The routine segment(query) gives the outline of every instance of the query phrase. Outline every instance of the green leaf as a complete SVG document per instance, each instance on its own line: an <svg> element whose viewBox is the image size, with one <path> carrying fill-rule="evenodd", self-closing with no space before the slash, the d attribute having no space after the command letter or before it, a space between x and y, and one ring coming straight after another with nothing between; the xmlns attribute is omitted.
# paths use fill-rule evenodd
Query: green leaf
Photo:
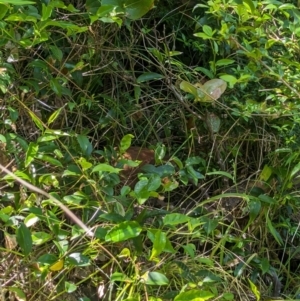
<svg viewBox="0 0 300 301"><path fill-rule="evenodd" d="M32 249L32 239L30 230L26 227L24 223L21 223L16 232L16 239L24 255L27 257L30 253Z"/></svg>
<svg viewBox="0 0 300 301"><path fill-rule="evenodd" d="M29 113L33 121L38 128L42 131L44 130L44 127L42 121L31 111L29 111Z"/></svg>
<svg viewBox="0 0 300 301"><path fill-rule="evenodd" d="M50 86L52 90L53 90L56 95L61 96L62 94L62 85L58 79L56 78L52 78L49 83L50 83Z"/></svg>
<svg viewBox="0 0 300 301"><path fill-rule="evenodd" d="M47 20L51 17L52 11L53 10L51 6L48 6L43 3L42 4L42 16L41 21L43 21Z"/></svg>
<svg viewBox="0 0 300 301"><path fill-rule="evenodd" d="M261 297L260 296L260 292L256 285L249 279L248 280L248 281L250 285L251 290L255 296L257 301L259 301Z"/></svg>
<svg viewBox="0 0 300 301"><path fill-rule="evenodd" d="M180 84L180 89L183 90L183 91L193 95L196 98L198 98L198 93L197 88L190 83L185 81L182 81Z"/></svg>
<svg viewBox="0 0 300 301"><path fill-rule="evenodd" d="M224 176L234 181L234 179L232 175L230 173L222 171L215 171L213 172L209 172L205 174L208 175L219 175Z"/></svg>
<svg viewBox="0 0 300 301"><path fill-rule="evenodd" d="M24 223L28 228L32 226L38 222L40 220L39 217L34 214L35 213L30 213L29 216L28 214L24 220Z"/></svg>
<svg viewBox="0 0 300 301"><path fill-rule="evenodd" d="M67 256L68 262L73 265L79 267L89 266L91 263L89 258L81 253L77 252L73 253L71 253L71 254Z"/></svg>
<svg viewBox="0 0 300 301"><path fill-rule="evenodd" d="M116 272L112 274L110 278L110 281L115 282L131 282L130 278L126 277L128 276L123 273L117 272Z"/></svg>
<svg viewBox="0 0 300 301"><path fill-rule="evenodd" d="M81 157L80 157L78 161L77 161L80 165L83 171L85 171L93 166L93 164L87 161L85 158Z"/></svg>
<svg viewBox="0 0 300 301"><path fill-rule="evenodd" d="M121 139L120 146L120 153L123 154L127 151L126 150L131 146L132 137L133 138L135 137L131 134L128 134L122 137L124 138Z"/></svg>
<svg viewBox="0 0 300 301"><path fill-rule="evenodd" d="M199 290L196 289L187 291L181 293L175 297L174 301L203 301L208 300L216 296L212 293L213 292L203 290Z"/></svg>
<svg viewBox="0 0 300 301"><path fill-rule="evenodd" d="M48 241L53 239L52 235L48 233L44 232L33 232L31 236L32 237L32 241L33 245L42 245L44 243L48 242Z"/></svg>
<svg viewBox="0 0 300 301"><path fill-rule="evenodd" d="M248 205L249 210L249 214L250 218L249 222L251 222L257 217L260 212L261 208L261 202L258 200L251 200Z"/></svg>
<svg viewBox="0 0 300 301"><path fill-rule="evenodd" d="M52 254L43 254L45 255L41 255L36 261L39 263L47 265L51 265L55 263L57 260L58 262L58 257Z"/></svg>
<svg viewBox="0 0 300 301"><path fill-rule="evenodd" d="M243 0L243 2L247 4L249 7L251 11L251 13L254 13L255 12L255 8L254 4L252 0Z"/></svg>
<svg viewBox="0 0 300 301"><path fill-rule="evenodd" d="M49 46L51 53L55 59L56 59L60 62L62 61L63 57L63 53L61 49L54 45L51 45Z"/></svg>
<svg viewBox="0 0 300 301"><path fill-rule="evenodd" d="M18 301L26 301L27 299L25 293L19 288L15 286L11 286L7 288L9 289L8 290L14 293L15 296Z"/></svg>
<svg viewBox="0 0 300 301"><path fill-rule="evenodd" d="M0 20L2 20L5 16L9 8L8 5L3 4L0 4ZM1 0L0 2L1 3Z"/></svg>
<svg viewBox="0 0 300 301"><path fill-rule="evenodd" d="M39 154L35 157L38 159L42 161L47 162L55 166L62 167L63 167L62 163L58 160L55 158L54 158L51 156L43 154Z"/></svg>
<svg viewBox="0 0 300 301"><path fill-rule="evenodd" d="M269 204L276 204L276 200L273 198L267 195L263 194L262 194L257 197L263 202Z"/></svg>
<svg viewBox="0 0 300 301"><path fill-rule="evenodd" d="M118 242L125 241L131 238L139 236L142 230L141 226L136 222L134 221L124 221L126 222L122 222L113 228L106 234L105 239L106 242Z"/></svg>
<svg viewBox="0 0 300 301"><path fill-rule="evenodd" d="M231 75L225 74L227 75L221 75L220 78L221 79L229 83L230 87L233 87L237 82L238 81L237 78Z"/></svg>
<svg viewBox="0 0 300 301"><path fill-rule="evenodd" d="M268 215L266 216L267 224L268 228L271 233L279 245L283 246L283 242L281 237L277 230L274 227Z"/></svg>
<svg viewBox="0 0 300 301"><path fill-rule="evenodd" d="M166 215L164 219L163 220L163 224L166 225L175 225L188 222L190 219L190 217L186 215L178 213L173 213Z"/></svg>
<svg viewBox="0 0 300 301"><path fill-rule="evenodd" d="M218 66L224 66L229 65L234 63L235 61L231 59L220 59L222 60L218 60L215 64L216 68Z"/></svg>
<svg viewBox="0 0 300 301"><path fill-rule="evenodd" d="M261 172L259 177L261 181L268 181L271 176L273 172L272 168L267 165L264 165L263 170Z"/></svg>
<svg viewBox="0 0 300 301"><path fill-rule="evenodd" d="M162 230L157 230L155 234L154 239L151 255L149 260L152 260L156 258L163 252L165 247L167 238L166 237L166 233L161 231Z"/></svg>
<svg viewBox="0 0 300 301"><path fill-rule="evenodd" d="M65 291L68 293L74 293L72 292L76 291L77 287L76 284L66 281L65 282Z"/></svg>
<svg viewBox="0 0 300 301"><path fill-rule="evenodd" d="M129 19L134 20L140 19L143 16L154 7L154 0L126 0L125 3L125 9L126 15Z"/></svg>
<svg viewBox="0 0 300 301"><path fill-rule="evenodd" d="M150 73L145 73L141 75L137 78L137 83L147 82L147 81L163 79L164 77L163 75L156 73L148 72Z"/></svg>
<svg viewBox="0 0 300 301"><path fill-rule="evenodd" d="M95 172L100 172L98 171L102 172L117 173L117 174L123 169L113 167L113 166L106 164L102 163L104 164L99 164L94 167L92 171L92 173Z"/></svg>
<svg viewBox="0 0 300 301"><path fill-rule="evenodd" d="M270 270L270 263L268 259L266 258L262 258L261 261L261 269L264 275L266 273Z"/></svg>
<svg viewBox="0 0 300 301"><path fill-rule="evenodd" d="M208 36L211 37L213 36L214 32L211 27L207 25L203 25L203 29L202 27L204 33Z"/></svg>
<svg viewBox="0 0 300 301"><path fill-rule="evenodd" d="M203 227L205 231L208 235L212 233L215 230L219 223L217 219L214 219L206 216L202 216L200 219L202 223L203 221Z"/></svg>
<svg viewBox="0 0 300 301"><path fill-rule="evenodd" d="M38 152L39 146L37 143L31 142L30 143L28 149L26 153L25 163L25 167L28 167L30 164L34 159Z"/></svg>
<svg viewBox="0 0 300 301"><path fill-rule="evenodd" d="M55 121L57 119L61 112L63 108L64 107L62 107L58 109L52 113L47 122L48 126L49 125Z"/></svg>
<svg viewBox="0 0 300 301"><path fill-rule="evenodd" d="M83 153L84 154L88 156L92 149L92 146L87 136L83 135L77 135L77 140Z"/></svg>
<svg viewBox="0 0 300 301"><path fill-rule="evenodd" d="M0 4L4 4L19 5L26 5L35 4L35 2L34 1L20 0L0 0Z"/></svg>
<svg viewBox="0 0 300 301"><path fill-rule="evenodd" d="M148 271L143 275L141 276L141 280L147 285L158 285L162 286L163 285L167 285L169 284L169 280L168 279L165 275L158 272L148 272Z"/></svg>

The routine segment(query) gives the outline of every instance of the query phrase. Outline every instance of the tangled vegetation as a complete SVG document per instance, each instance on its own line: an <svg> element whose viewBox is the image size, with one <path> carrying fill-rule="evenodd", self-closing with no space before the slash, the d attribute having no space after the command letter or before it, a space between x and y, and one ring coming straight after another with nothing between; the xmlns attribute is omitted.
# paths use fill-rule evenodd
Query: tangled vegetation
<svg viewBox="0 0 300 301"><path fill-rule="evenodd" d="M69 0L0 0L0 166L2 171L0 181L0 300L122 301L287 300L300 300L299 246L300 204L300 89L300 17L299 2L271 0L258 1L250 0L88 0L80 2Z"/></svg>

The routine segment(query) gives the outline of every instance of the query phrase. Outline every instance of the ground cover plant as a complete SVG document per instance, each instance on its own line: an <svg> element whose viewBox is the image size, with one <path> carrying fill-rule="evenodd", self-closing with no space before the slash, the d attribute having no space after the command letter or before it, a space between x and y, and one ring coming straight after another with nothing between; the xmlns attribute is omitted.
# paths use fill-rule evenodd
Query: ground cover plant
<svg viewBox="0 0 300 301"><path fill-rule="evenodd" d="M119 301L158 300L296 300L300 298L299 273L299 143L300 124L299 111L299 28L300 14L298 1L217 0L213 1L134 0L38 1L9 0L0 2L0 148L1 177L0 182L0 300L67 300L74 301L115 300Z"/></svg>

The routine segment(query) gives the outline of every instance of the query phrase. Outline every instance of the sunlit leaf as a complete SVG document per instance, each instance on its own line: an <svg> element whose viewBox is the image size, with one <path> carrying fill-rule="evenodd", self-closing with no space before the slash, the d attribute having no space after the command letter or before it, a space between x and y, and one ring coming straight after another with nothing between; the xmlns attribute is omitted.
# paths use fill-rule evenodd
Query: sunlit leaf
<svg viewBox="0 0 300 301"><path fill-rule="evenodd" d="M30 143L28 149L26 153L25 163L25 167L28 167L30 164L34 159L38 151L39 147L37 143L31 142Z"/></svg>
<svg viewBox="0 0 300 301"><path fill-rule="evenodd" d="M206 301L216 296L212 293L213 292L202 290L195 289L193 290L186 291L181 293L175 297L174 301Z"/></svg>
<svg viewBox="0 0 300 301"><path fill-rule="evenodd" d="M106 234L105 239L108 242L118 242L127 240L131 238L136 237L141 233L142 229L140 225L137 222L133 221L126 221L120 223L116 226L114 227Z"/></svg>
<svg viewBox="0 0 300 301"><path fill-rule="evenodd" d="M166 215L164 219L163 220L164 225L175 225L188 222L190 218L189 216L183 214L177 213L172 213L167 215Z"/></svg>
<svg viewBox="0 0 300 301"><path fill-rule="evenodd" d="M161 286L164 285L168 285L169 281L168 279L165 275L158 272L148 272L148 271L143 275L141 276L141 280L147 285L157 285Z"/></svg>

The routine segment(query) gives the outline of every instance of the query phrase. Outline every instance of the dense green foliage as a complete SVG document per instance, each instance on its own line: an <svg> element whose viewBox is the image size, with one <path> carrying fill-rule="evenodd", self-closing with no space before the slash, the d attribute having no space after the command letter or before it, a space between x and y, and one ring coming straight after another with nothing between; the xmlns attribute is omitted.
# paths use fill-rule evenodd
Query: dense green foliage
<svg viewBox="0 0 300 301"><path fill-rule="evenodd" d="M208 1L140 0L87 0L82 2L53 0L24 1L20 0L0 1L0 161L2 168L0 184L0 300L13 297L19 300L124 301L197 300L295 300L300 298L299 242L300 106L300 9L297 1L212 0Z"/></svg>

